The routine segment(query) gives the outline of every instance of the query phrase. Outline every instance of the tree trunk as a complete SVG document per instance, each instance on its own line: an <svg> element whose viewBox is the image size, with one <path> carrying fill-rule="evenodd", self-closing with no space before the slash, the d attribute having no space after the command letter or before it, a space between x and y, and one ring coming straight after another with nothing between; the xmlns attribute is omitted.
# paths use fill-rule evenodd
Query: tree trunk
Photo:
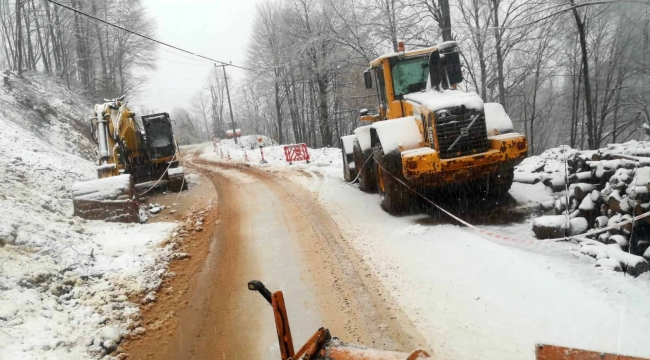
<svg viewBox="0 0 650 360"><path fill-rule="evenodd" d="M14 49L12 43L12 35L9 30L11 26L7 27L7 20L4 15L4 11L0 6L0 24L2 27L2 40L5 53L9 68L13 68L15 64L15 58L16 60ZM8 2L4 2L6 8L9 13L8 6Z"/></svg>
<svg viewBox="0 0 650 360"><path fill-rule="evenodd" d="M587 47L585 31L585 26L577 10L575 0L569 0L573 7L572 11L574 16L579 37L581 49L583 73L583 77L585 97L585 108L587 116L587 123L588 143L589 149L596 149L592 107L591 96L591 88L589 76L589 69Z"/></svg>
<svg viewBox="0 0 650 360"><path fill-rule="evenodd" d="M21 5L22 7L21 1L15 1L15 9L16 31L16 39L15 44L17 51L17 58L15 62L16 67L15 70L17 71L18 75L22 75L23 58L22 39L22 13Z"/></svg>
<svg viewBox="0 0 650 360"><path fill-rule="evenodd" d="M321 133L322 143L323 147L327 147L332 146L332 139L331 126L328 112L327 95L327 83L323 75L319 74L317 77L317 81L319 100L318 114L319 116L319 125Z"/></svg>
<svg viewBox="0 0 650 360"><path fill-rule="evenodd" d="M277 74L278 70L276 68L275 73L274 85L275 97L275 107L277 120L278 130L278 141L280 145L284 142L282 129L283 121L281 114L280 92L279 85L278 80L279 82L279 75Z"/></svg>
<svg viewBox="0 0 650 360"><path fill-rule="evenodd" d="M27 62L28 68L33 71L37 70L36 69L36 62L33 48L31 38L31 23L29 17L29 8L27 5L27 9L23 9L22 13L23 13L25 23L26 31L25 37L26 39L27 51L28 55ZM16 1L22 1L18 0Z"/></svg>
<svg viewBox="0 0 650 360"><path fill-rule="evenodd" d="M449 0L439 0L438 2L442 17L442 32L441 30L443 41L451 41L453 40L451 28L451 22L449 4Z"/></svg>
<svg viewBox="0 0 650 360"><path fill-rule="evenodd" d="M94 22L95 33L98 44L100 56L101 68L101 91L104 92L105 90L107 78L107 70L106 61L104 53L104 43L102 39L101 32L98 23ZM91 5L91 10L93 15L97 17L97 9L96 2L92 0Z"/></svg>
<svg viewBox="0 0 650 360"><path fill-rule="evenodd" d="M495 47L497 66L497 76L499 91L499 101L503 106L505 110L507 110L504 73L503 69L504 65L504 61L502 51L502 37L503 31L500 27L498 9L499 11L499 4L501 0L492 0L493 8L494 21L495 43Z"/></svg>
<svg viewBox="0 0 650 360"><path fill-rule="evenodd" d="M62 71L61 50L57 42L57 38L54 29L53 25L53 21L50 13L49 2L46 0L42 0L43 7L45 8L46 16L49 32L49 38L52 43L52 47L56 69L58 71Z"/></svg>
<svg viewBox="0 0 650 360"><path fill-rule="evenodd" d="M33 16L35 21L37 37L37 41L42 55L42 59L45 70L48 73L50 73L50 69L49 52L50 51L46 52L44 44L41 34L41 29L36 12L33 0L30 1Z"/></svg>

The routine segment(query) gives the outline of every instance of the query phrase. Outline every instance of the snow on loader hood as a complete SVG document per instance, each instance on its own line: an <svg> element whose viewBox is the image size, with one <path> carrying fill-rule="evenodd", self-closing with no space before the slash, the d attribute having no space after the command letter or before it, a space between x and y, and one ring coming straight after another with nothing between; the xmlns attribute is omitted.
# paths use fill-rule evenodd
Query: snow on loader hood
<svg viewBox="0 0 650 360"><path fill-rule="evenodd" d="M429 110L434 112L443 109L463 105L469 109L482 110L484 105L483 101L477 93L473 92L465 92L458 90L447 89L442 91L431 89L426 91L404 95L404 99L420 104L425 105Z"/></svg>

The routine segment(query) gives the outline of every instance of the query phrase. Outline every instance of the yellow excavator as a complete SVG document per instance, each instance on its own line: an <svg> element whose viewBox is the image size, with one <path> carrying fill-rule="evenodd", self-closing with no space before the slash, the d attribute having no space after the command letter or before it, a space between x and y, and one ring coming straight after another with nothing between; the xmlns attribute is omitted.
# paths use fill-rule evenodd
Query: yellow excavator
<svg viewBox="0 0 650 360"><path fill-rule="evenodd" d="M416 350L412 352L399 352L368 348L363 346L346 343L331 335L328 329L321 328L316 331L299 350L295 351L288 317L282 291L270 292L261 281L253 280L248 283L248 290L259 292L266 301L271 305L274 315L281 360L400 360L435 359L435 355L431 356L425 350ZM535 348L536 360L649 360L641 358L572 348L553 345L537 344Z"/></svg>
<svg viewBox="0 0 650 360"><path fill-rule="evenodd" d="M341 137L344 178L348 181L358 178L360 190L368 192L379 191L382 208L389 213L398 213L407 210L414 194L403 185L420 192L449 188L499 195L507 193L512 183L514 167L526 157L528 146L525 136L514 131L513 124L500 103L485 103L476 93L461 91L458 86L463 80L459 50L455 42L450 41L432 47L406 51L403 42L398 42L398 52L386 54L372 61L364 74L365 88L372 89L374 80L378 102L378 112L371 115L367 109L360 110L360 121L369 123L354 130L354 134Z"/></svg>
<svg viewBox="0 0 650 360"><path fill-rule="evenodd" d="M179 148L173 133L170 117L167 113L162 113L142 116L142 127L136 120L136 114L129 109L123 96L117 99L108 100L104 103L95 105L93 115L90 119L92 138L98 146L97 180L74 183L72 189L74 215L88 219L121 222L139 222L139 198L154 188L166 187L169 191L180 191L187 187L181 162Z"/></svg>

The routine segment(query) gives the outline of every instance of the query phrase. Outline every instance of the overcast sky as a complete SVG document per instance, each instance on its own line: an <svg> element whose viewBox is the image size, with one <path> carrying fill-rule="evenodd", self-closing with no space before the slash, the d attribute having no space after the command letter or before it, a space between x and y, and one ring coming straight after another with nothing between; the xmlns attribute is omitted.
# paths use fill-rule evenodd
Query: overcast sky
<svg viewBox="0 0 650 360"><path fill-rule="evenodd" d="M158 27L155 34L156 39L193 52L222 61L243 65L246 55L247 41L253 19L255 5L263 0L140 0ZM174 107L188 107L191 98L202 88L206 86L206 81L213 64L187 54L159 45L158 52L157 70L149 74L150 78L140 95L128 101L134 108L141 106L160 112L171 112ZM228 77L234 81L243 76L243 70L228 68Z"/></svg>

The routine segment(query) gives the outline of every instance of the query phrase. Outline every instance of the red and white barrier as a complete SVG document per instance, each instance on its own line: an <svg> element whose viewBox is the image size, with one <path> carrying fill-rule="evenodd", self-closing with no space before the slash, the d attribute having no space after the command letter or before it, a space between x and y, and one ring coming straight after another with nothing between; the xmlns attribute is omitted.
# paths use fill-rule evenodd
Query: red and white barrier
<svg viewBox="0 0 650 360"><path fill-rule="evenodd" d="M284 146L284 152L286 160L290 165L295 161L306 161L308 164L310 161L307 145L303 143L299 144L288 145Z"/></svg>
<svg viewBox="0 0 650 360"><path fill-rule="evenodd" d="M260 163L262 164L266 164L267 162L264 157L263 147L261 145L259 146L261 155L261 159Z"/></svg>

